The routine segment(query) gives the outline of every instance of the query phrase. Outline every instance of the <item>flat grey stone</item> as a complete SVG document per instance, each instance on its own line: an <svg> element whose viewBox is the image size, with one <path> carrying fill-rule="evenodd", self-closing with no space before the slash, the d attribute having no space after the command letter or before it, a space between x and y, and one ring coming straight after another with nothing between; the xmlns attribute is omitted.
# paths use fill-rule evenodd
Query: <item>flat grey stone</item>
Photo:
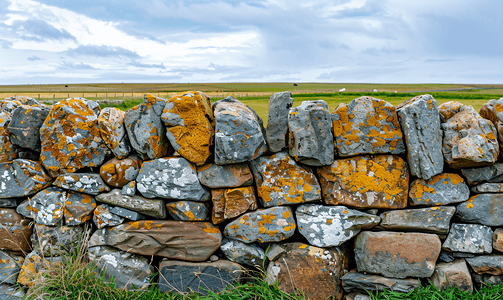
<svg viewBox="0 0 503 300"><path fill-rule="evenodd" d="M473 285L471 276L465 261L464 259L457 259L452 262L446 263L438 263L436 266L435 271L430 280L436 287L436 288L440 290L454 287L458 287L462 291L473 291Z"/></svg>
<svg viewBox="0 0 503 300"><path fill-rule="evenodd" d="M0 179L0 198L13 198L26 196L30 196L50 185L53 179L46 173L41 163L22 159L16 159L11 162L5 163L0 163L0 168L1 172Z"/></svg>
<svg viewBox="0 0 503 300"><path fill-rule="evenodd" d="M387 230L398 231L415 231L439 234L447 234L449 231L451 218L452 218L457 208L450 206L442 206L440 207L436 207L416 209L400 210L394 210L385 212L380 215L381 221L380 226Z"/></svg>
<svg viewBox="0 0 503 300"><path fill-rule="evenodd" d="M492 252L492 236L493 232L491 228L483 225L467 224L453 223L447 238L442 245L442 249L454 252L464 252L478 254L488 254Z"/></svg>
<svg viewBox="0 0 503 300"><path fill-rule="evenodd" d="M466 179L468 184L471 186L486 182L491 183L496 183L503 182L503 163L497 162L494 164L489 166L473 168L467 168L461 169L461 172Z"/></svg>
<svg viewBox="0 0 503 300"><path fill-rule="evenodd" d="M0 282L8 284L16 284L18 275L21 269L24 260L24 256L16 255L7 251L0 251Z"/></svg>
<svg viewBox="0 0 503 300"><path fill-rule="evenodd" d="M111 208L110 212L120 217L126 218L130 220L135 221L147 219L148 218L144 215L134 211L120 207L116 206L112 208Z"/></svg>
<svg viewBox="0 0 503 300"><path fill-rule="evenodd" d="M479 194L473 196L467 201L457 205L455 217L461 222L480 224L490 226L503 226L503 194Z"/></svg>
<svg viewBox="0 0 503 300"><path fill-rule="evenodd" d="M137 195L133 196L127 196L122 194L120 189L114 189L108 193L103 193L96 196L96 201L104 203L109 204L113 206L117 206L132 210L143 214L149 216L159 219L166 219L166 208L163 199L148 199Z"/></svg>
<svg viewBox="0 0 503 300"><path fill-rule="evenodd" d="M32 209L34 218L36 223L45 225L54 226L59 223L63 221L64 205L66 201L66 191L58 187L52 187L52 186L41 191L34 196L30 200L30 205Z"/></svg>
<svg viewBox="0 0 503 300"><path fill-rule="evenodd" d="M466 258L466 261L475 272L479 274L487 274L494 275L498 276L503 275L503 255L481 255L483 256L478 256L471 258Z"/></svg>
<svg viewBox="0 0 503 300"><path fill-rule="evenodd" d="M22 106L15 108L12 112L12 117L8 128L12 144L25 148L40 152L41 150L40 133L40 129L48 115L50 110L44 107L26 106Z"/></svg>
<svg viewBox="0 0 503 300"><path fill-rule="evenodd" d="M230 164L226 165L208 164L197 168L198 178L202 185L206 186L213 189L220 188L228 188L233 187L248 186L253 184L253 176L249 166L245 163L240 163L238 164Z"/></svg>
<svg viewBox="0 0 503 300"><path fill-rule="evenodd" d="M209 204L205 203L190 201L178 201L166 204L168 214L175 220L180 221L206 221L210 220L211 216L211 209Z"/></svg>
<svg viewBox="0 0 503 300"><path fill-rule="evenodd" d="M288 147L288 120L289 110L293 104L293 98L291 92L286 91L275 93L269 98L268 105L268 120L266 134L266 138L270 152L279 152Z"/></svg>
<svg viewBox="0 0 503 300"><path fill-rule="evenodd" d="M459 252L452 252L452 256L455 258L470 258L475 257L475 255L471 253Z"/></svg>
<svg viewBox="0 0 503 300"><path fill-rule="evenodd" d="M483 183L478 185L470 188L471 192L476 194L485 193L503 193L503 183Z"/></svg>
<svg viewBox="0 0 503 300"><path fill-rule="evenodd" d="M79 226L47 226L40 224L35 224L35 228L34 233L31 238L33 247L34 250L46 257L57 256L64 256L68 253L71 255L77 252L83 238L84 230Z"/></svg>
<svg viewBox="0 0 503 300"><path fill-rule="evenodd" d="M111 227L119 225L123 223L124 222L124 218L112 213L111 211L113 207L106 204L100 204L102 205L98 205L94 211L93 216L93 223L100 229L104 227Z"/></svg>
<svg viewBox="0 0 503 300"><path fill-rule="evenodd" d="M106 192L110 191L110 189L105 183L99 173L86 172L88 173L76 173L64 174L57 177L53 183L53 184L62 188L92 195L98 195L99 193Z"/></svg>
<svg viewBox="0 0 503 300"><path fill-rule="evenodd" d="M454 173L441 173L443 174L436 175L429 180L419 179L414 180L410 186L409 195L409 204L412 206L430 206L449 205L449 204L462 202L468 200L470 193L469 189L462 177Z"/></svg>
<svg viewBox="0 0 503 300"><path fill-rule="evenodd" d="M351 292L357 290L374 291L378 291L389 290L395 292L403 293L407 293L414 289L419 288L420 281L417 279L399 279L383 277L383 276L367 274L355 272L350 272L342 277L342 286L346 292Z"/></svg>
<svg viewBox="0 0 503 300"><path fill-rule="evenodd" d="M13 198L2 198L4 199L0 199L0 207L2 208L6 208L17 207L17 199Z"/></svg>
<svg viewBox="0 0 503 300"><path fill-rule="evenodd" d="M254 244L247 244L240 241L226 238L224 238L220 247L220 249L230 261L238 263L242 265L247 265L252 267L257 266L262 266L263 261L265 256L265 253L263 249Z"/></svg>

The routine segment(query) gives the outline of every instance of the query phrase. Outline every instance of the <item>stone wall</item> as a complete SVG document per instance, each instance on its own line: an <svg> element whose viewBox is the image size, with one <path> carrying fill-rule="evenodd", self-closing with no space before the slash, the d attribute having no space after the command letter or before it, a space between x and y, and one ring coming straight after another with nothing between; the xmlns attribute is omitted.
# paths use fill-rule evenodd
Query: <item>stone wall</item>
<svg viewBox="0 0 503 300"><path fill-rule="evenodd" d="M277 282L286 293L299 288L311 299L324 299L331 296L350 299L363 290L389 289L404 293L429 280L437 286L455 285L464 290L473 290L485 282L495 284L503 281L503 167L497 160L503 141L503 98L489 101L478 113L470 106L450 101L439 106L431 95L417 96L395 107L383 100L364 96L342 104L331 114L324 100L306 101L296 108L290 92L277 93L270 97L267 129L254 110L231 96L214 103L202 92L186 92L166 100L146 93L143 103L124 112L115 108L100 108L98 103L81 98L72 98L47 106L31 98L13 97L0 101L0 271L1 293L10 293L17 282L29 288L36 275L49 265L59 263L87 237L89 259L121 288L146 288L152 274L159 272L158 280L160 291L185 292L192 290L206 294L205 288L219 292L229 283L242 278L244 270L266 265L268 282Z"/></svg>

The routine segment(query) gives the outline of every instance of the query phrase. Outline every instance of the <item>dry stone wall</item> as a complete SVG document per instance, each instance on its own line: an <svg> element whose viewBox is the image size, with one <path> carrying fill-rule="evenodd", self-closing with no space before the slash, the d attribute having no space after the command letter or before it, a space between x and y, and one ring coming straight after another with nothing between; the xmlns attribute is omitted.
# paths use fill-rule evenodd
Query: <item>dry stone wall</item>
<svg viewBox="0 0 503 300"><path fill-rule="evenodd" d="M300 288L309 299L354 299L360 292L387 289L406 293L422 282L432 281L437 287L456 286L470 291L486 283L495 284L503 281L503 163L497 162L503 142L503 98L489 101L478 113L470 106L450 101L439 106L431 95L417 96L395 107L385 101L365 96L340 105L331 114L324 100L306 101L294 108L292 94L286 91L271 96L267 130L253 109L231 96L212 104L204 92L186 92L167 100L146 93L143 103L124 112L114 108L102 108L95 102L81 98L72 98L47 106L31 98L11 97L0 102L0 298L11 294L16 298L15 283L30 287L36 277L50 265L63 263L65 253L75 252L86 236L89 260L121 289L147 288L156 269L160 274L156 279L161 292L221 291L227 283L241 280L246 269L266 265L267 282L274 283L288 293Z"/></svg>

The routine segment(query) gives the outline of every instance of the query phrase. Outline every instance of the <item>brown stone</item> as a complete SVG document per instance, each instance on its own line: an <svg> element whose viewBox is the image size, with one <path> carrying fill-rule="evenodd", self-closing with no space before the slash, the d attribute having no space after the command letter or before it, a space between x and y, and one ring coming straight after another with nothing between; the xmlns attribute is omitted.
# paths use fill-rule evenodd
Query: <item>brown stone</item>
<svg viewBox="0 0 503 300"><path fill-rule="evenodd" d="M257 210L257 201L256 201L254 188L251 186L249 187L243 187L231 189L213 189L211 193L212 195L213 208L212 213L212 220L213 224L218 224L223 222L224 220L236 217L250 210Z"/></svg>
<svg viewBox="0 0 503 300"><path fill-rule="evenodd" d="M406 207L408 195L409 177L407 164L401 157L394 155L377 155L375 156L359 156L348 158L338 159L330 166L322 167L317 169L320 180L323 198L326 204L339 205L337 204L360 208L377 208L398 209Z"/></svg>
<svg viewBox="0 0 503 300"><path fill-rule="evenodd" d="M457 287L463 291L473 291L473 285L469 270L464 259L457 259L452 262L447 263L441 262L436 265L435 271L430 280L438 289L444 289L448 288Z"/></svg>
<svg viewBox="0 0 503 300"><path fill-rule="evenodd" d="M138 173L142 165L142 161L140 157L136 155L132 155L128 157L123 159L113 158L104 163L100 168L100 174L104 181L109 185L117 188L121 188L127 184L131 181L135 180Z"/></svg>
<svg viewBox="0 0 503 300"><path fill-rule="evenodd" d="M220 166L212 163L209 163L197 168L198 178L201 184L213 189L218 188L227 188L245 186L253 185L253 176L249 167L246 163L232 164Z"/></svg>
<svg viewBox="0 0 503 300"><path fill-rule="evenodd" d="M31 241L30 239L32 232L31 220L25 218L21 215L17 213L15 209L2 208L4 209L0 209L0 249L21 252L28 252L31 248Z"/></svg>
<svg viewBox="0 0 503 300"><path fill-rule="evenodd" d="M494 230L493 237L493 249L499 251L499 252L503 252L503 228L497 228Z"/></svg>

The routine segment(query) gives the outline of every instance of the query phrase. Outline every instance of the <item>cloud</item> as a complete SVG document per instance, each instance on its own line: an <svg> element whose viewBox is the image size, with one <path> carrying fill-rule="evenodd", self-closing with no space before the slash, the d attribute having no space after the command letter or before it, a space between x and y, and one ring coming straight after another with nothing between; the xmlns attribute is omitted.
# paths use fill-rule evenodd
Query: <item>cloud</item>
<svg viewBox="0 0 503 300"><path fill-rule="evenodd" d="M427 63L432 63L447 62L456 61L453 59L425 59L424 62Z"/></svg>
<svg viewBox="0 0 503 300"><path fill-rule="evenodd" d="M7 40L3 39L0 39L0 45L3 49L7 49L11 48L13 44L12 41Z"/></svg>
<svg viewBox="0 0 503 300"><path fill-rule="evenodd" d="M43 60L43 59L38 57L34 55L33 55L29 57L28 56L27 60L32 61Z"/></svg>
<svg viewBox="0 0 503 300"><path fill-rule="evenodd" d="M42 20L30 19L28 20L18 20L14 21L10 27L23 39L36 41L40 41L63 40L69 40L76 41L76 38L65 29L59 29L48 23Z"/></svg>
<svg viewBox="0 0 503 300"><path fill-rule="evenodd" d="M58 65L56 69L59 70L95 70L97 69L88 64L82 63L63 62Z"/></svg>
<svg viewBox="0 0 503 300"><path fill-rule="evenodd" d="M103 45L79 45L78 47L64 51L65 54L72 56L86 56L105 57L103 58L110 57L135 58L141 58L138 54L130 50L126 49L122 47L118 47Z"/></svg>
<svg viewBox="0 0 503 300"><path fill-rule="evenodd" d="M142 63L137 61L135 61L133 62L127 63L127 65L140 68L153 68L162 69L166 69L163 63L153 64Z"/></svg>

